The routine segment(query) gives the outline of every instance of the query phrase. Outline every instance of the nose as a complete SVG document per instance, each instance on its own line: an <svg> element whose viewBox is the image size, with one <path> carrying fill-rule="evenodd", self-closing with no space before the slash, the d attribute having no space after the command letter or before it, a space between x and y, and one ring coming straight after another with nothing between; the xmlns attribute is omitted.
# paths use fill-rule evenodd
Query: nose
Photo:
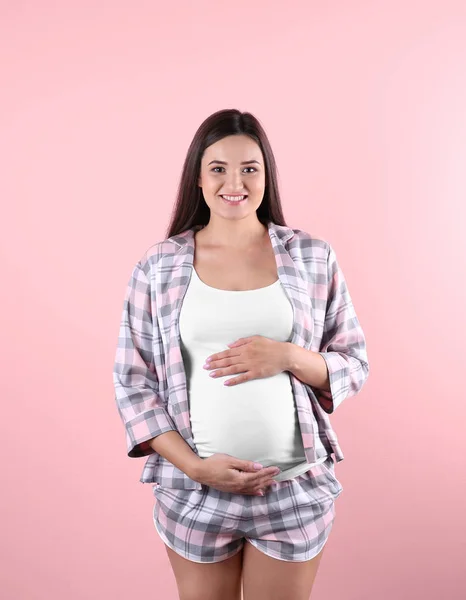
<svg viewBox="0 0 466 600"><path fill-rule="evenodd" d="M233 172L227 176L226 180L223 186L225 190L229 191L224 193L239 194L246 193L246 188L245 190L244 184L242 180L242 174Z"/></svg>

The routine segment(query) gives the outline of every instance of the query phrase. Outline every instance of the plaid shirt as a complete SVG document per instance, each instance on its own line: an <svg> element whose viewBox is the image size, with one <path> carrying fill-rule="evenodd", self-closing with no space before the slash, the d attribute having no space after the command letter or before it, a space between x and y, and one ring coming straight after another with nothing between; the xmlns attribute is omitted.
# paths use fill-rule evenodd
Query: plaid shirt
<svg viewBox="0 0 466 600"><path fill-rule="evenodd" d="M202 227L198 225L179 234L152 245L133 268L126 290L113 372L116 404L126 432L127 453L129 457L147 457L140 479L142 483L157 483L171 488L201 489L201 485L152 449L147 441L169 430L177 430L198 456L192 435L186 377L180 346L179 319L182 302L192 274L195 241L193 233ZM293 307L294 318L292 343L319 353L325 359L329 375L330 391L321 390L306 384L290 373L306 460L312 464L325 453L334 453L337 463L345 458L328 417L347 397L356 396L368 378L369 368L364 334L355 312L345 279L333 249L328 242L312 237L306 232L269 222L268 230L276 260L278 277Z"/></svg>

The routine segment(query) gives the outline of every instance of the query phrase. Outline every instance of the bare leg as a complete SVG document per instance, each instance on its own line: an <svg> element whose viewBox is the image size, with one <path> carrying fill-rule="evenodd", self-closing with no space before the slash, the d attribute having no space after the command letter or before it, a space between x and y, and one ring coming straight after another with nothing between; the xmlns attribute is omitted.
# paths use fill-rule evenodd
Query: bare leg
<svg viewBox="0 0 466 600"><path fill-rule="evenodd" d="M244 600L309 600L313 585L325 546L315 558L302 562L288 562L269 557L254 547L246 540L243 550L243 588Z"/></svg>
<svg viewBox="0 0 466 600"><path fill-rule="evenodd" d="M180 600L241 600L241 576L243 549L234 556L218 563L197 563L186 559L165 545L166 549L176 580Z"/></svg>

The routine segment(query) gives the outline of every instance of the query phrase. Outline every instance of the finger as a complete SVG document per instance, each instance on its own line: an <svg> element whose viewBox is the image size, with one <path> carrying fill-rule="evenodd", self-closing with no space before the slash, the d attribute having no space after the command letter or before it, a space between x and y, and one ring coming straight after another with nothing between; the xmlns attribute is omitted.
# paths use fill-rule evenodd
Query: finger
<svg viewBox="0 0 466 600"><path fill-rule="evenodd" d="M276 483L275 481L270 479L271 478L266 478L268 479L263 480L257 484L249 488L249 492L256 494L260 492L261 490L265 492L270 487L272 483Z"/></svg>
<svg viewBox="0 0 466 600"><path fill-rule="evenodd" d="M262 485L255 493L260 496L263 496L270 491L270 485L266 484L264 485Z"/></svg>
<svg viewBox="0 0 466 600"><path fill-rule="evenodd" d="M255 473L244 473L244 475L246 482L252 484L260 482L264 478L273 477L279 474L280 471L277 472L277 467L271 466L270 467L266 467L259 471Z"/></svg>
<svg viewBox="0 0 466 600"><path fill-rule="evenodd" d="M270 487L272 484L279 483L273 479L269 478L268 478L262 482L259 487L262 488L266 487Z"/></svg>
<svg viewBox="0 0 466 600"><path fill-rule="evenodd" d="M265 492L267 488L267 483L263 481L260 485L250 486L245 486L240 490L237 492L240 493L250 495L257 495L259 494L261 490Z"/></svg>
<svg viewBox="0 0 466 600"><path fill-rule="evenodd" d="M252 375L244 374L232 379L231 379L227 381L228 385L235 385L246 382L253 379Z"/></svg>
<svg viewBox="0 0 466 600"><path fill-rule="evenodd" d="M270 484L275 483L275 480L273 479L273 475L269 475L265 477L253 482L249 482L245 487L247 487L250 489L257 490L267 485L272 485Z"/></svg>

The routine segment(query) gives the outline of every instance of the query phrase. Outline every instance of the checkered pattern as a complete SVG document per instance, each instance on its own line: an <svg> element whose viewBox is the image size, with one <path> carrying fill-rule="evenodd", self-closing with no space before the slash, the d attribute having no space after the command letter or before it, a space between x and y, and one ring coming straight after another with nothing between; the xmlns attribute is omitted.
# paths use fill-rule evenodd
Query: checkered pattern
<svg viewBox="0 0 466 600"><path fill-rule="evenodd" d="M192 437L186 376L180 347L179 320L181 305L192 274L195 242L194 235L201 226L194 227L151 246L133 268L126 290L113 372L116 405L125 428L128 457L147 457L140 479L141 483L155 483L175 489L202 489L202 485L191 478L152 449L147 441L169 430L177 430L196 454L198 454ZM343 460L344 456L328 416L345 400L360 391L368 377L369 369L365 338L354 308L344 275L337 261L336 253L329 243L300 230L268 222L267 227L276 259L278 276L293 308L294 322L291 342L321 354L327 363L331 391L320 390L302 382L290 372L290 378L295 400L306 460L311 464L327 454L334 453L337 462Z"/></svg>
<svg viewBox="0 0 466 600"><path fill-rule="evenodd" d="M286 561L305 561L315 557L322 549L328 538L335 519L335 501L344 489L334 476L333 457L328 457L325 462L313 467L301 476L272 484L263 497L225 492L203 485L200 490L176 489L155 485L153 491L155 498L153 514L154 524L163 542L185 558L194 562L209 563L225 560L240 551L244 544L244 539L269 556Z"/></svg>

